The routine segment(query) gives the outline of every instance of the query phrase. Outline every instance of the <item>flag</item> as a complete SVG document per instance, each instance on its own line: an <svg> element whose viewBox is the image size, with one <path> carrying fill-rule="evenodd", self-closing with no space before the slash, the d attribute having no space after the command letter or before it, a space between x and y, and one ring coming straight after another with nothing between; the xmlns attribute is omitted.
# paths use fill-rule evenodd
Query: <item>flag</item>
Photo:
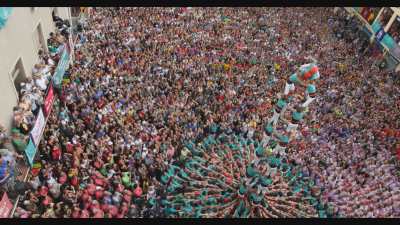
<svg viewBox="0 0 400 225"><path fill-rule="evenodd" d="M11 210L12 212L13 205L9 199L6 193L4 193L0 202L0 218L8 218L10 214Z"/></svg>

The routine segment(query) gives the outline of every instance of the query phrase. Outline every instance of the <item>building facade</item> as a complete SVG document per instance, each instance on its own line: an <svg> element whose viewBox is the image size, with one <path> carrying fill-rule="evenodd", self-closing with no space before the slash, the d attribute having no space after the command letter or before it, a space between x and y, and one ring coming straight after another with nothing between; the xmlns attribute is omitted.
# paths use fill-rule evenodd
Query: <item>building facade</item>
<svg viewBox="0 0 400 225"><path fill-rule="evenodd" d="M377 43L381 47L382 51L387 63L390 70L400 71L400 7L345 7L345 10L352 15L357 17L361 21L364 26L364 30L369 37L371 43Z"/></svg>
<svg viewBox="0 0 400 225"><path fill-rule="evenodd" d="M66 7L17 7L11 8L6 20L3 20L0 29L0 110L0 123L7 128L11 128L13 108L18 104L18 92L17 90L19 83L32 76L32 69L39 59L38 54L39 49L41 48L47 51L47 40L51 32L55 32L56 28L52 17L52 13L63 19L71 19L71 13L70 8Z"/></svg>

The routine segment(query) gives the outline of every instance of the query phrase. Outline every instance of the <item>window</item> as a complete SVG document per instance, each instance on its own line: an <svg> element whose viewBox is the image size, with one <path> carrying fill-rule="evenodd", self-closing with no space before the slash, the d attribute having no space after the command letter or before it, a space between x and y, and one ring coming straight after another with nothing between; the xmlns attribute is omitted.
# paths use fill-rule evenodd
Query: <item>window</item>
<svg viewBox="0 0 400 225"><path fill-rule="evenodd" d="M382 27L385 27L389 21L393 14L392 8L391 10L389 7L385 7L383 11L378 19L379 22Z"/></svg>
<svg viewBox="0 0 400 225"><path fill-rule="evenodd" d="M37 49L41 49L45 51L46 51L46 49L45 40L43 35L41 23L40 22L36 28L33 33L33 37L32 39L34 43L34 45Z"/></svg>
<svg viewBox="0 0 400 225"><path fill-rule="evenodd" d="M395 20L394 20L387 33L389 33L392 37L394 39L395 43L399 44L400 42L400 18L398 15Z"/></svg>
<svg viewBox="0 0 400 225"><path fill-rule="evenodd" d="M21 82L25 82L27 78L26 75L23 65L22 59L20 57L11 73L12 80L14 84L15 90L16 88L18 99L21 88Z"/></svg>
<svg viewBox="0 0 400 225"><path fill-rule="evenodd" d="M388 30L389 37L386 38L385 43L388 47L390 49L390 53L396 58L399 60L400 60L400 16L396 16L396 18L391 25Z"/></svg>
<svg viewBox="0 0 400 225"><path fill-rule="evenodd" d="M379 7L362 7L360 11L361 16L371 25L373 23L381 8Z"/></svg>

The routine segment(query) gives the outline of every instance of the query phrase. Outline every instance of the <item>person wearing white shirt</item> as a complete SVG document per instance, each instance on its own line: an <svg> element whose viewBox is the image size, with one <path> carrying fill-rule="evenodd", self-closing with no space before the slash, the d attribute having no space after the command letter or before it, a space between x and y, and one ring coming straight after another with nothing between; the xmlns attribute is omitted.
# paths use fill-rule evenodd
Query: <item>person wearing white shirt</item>
<svg viewBox="0 0 400 225"><path fill-rule="evenodd" d="M287 96L285 95L281 98L279 94L278 93L278 98L279 98L278 102L275 104L274 109L274 114L272 118L267 122L269 123L273 123L274 128L275 128L280 116L283 115L286 110L288 104L287 101Z"/></svg>
<svg viewBox="0 0 400 225"><path fill-rule="evenodd" d="M316 89L314 85L310 84L307 86L306 95L306 100L302 105L302 107L308 107L309 104L315 100L316 93Z"/></svg>
<svg viewBox="0 0 400 225"><path fill-rule="evenodd" d="M42 78L37 77L39 76L34 76L34 78L36 86L40 88L40 90L45 91L47 88L47 81L46 79L42 77Z"/></svg>

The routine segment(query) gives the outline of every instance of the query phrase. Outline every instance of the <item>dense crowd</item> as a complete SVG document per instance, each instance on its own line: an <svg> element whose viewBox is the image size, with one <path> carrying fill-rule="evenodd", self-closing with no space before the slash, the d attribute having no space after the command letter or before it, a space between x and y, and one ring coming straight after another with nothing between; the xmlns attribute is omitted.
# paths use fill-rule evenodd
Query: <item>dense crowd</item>
<svg viewBox="0 0 400 225"><path fill-rule="evenodd" d="M14 154L10 151L8 150L12 149L9 136L7 133L7 131L4 126L0 125L0 188L1 186L0 191L1 194L9 188L12 184L8 185L8 181L13 177L14 173L13 166L15 163Z"/></svg>
<svg viewBox="0 0 400 225"><path fill-rule="evenodd" d="M41 168L34 171L30 182L33 189L27 191L16 211L15 217L72 217L77 218L170 217L229 217L233 216L252 217L337 216L350 217L382 217L399 216L399 183L395 168L396 152L400 156L399 127L399 86L395 84L397 78L375 66L374 57L361 50L362 39L338 39L331 28L343 22L330 8L96 8L79 36L79 44L75 51L75 63L66 75L60 97L55 103L39 147ZM264 189L251 191L250 200L240 203L233 196L244 196L250 183L235 184L241 176L256 177L248 160L235 159L231 152L239 149L243 158L254 158L254 152L265 147L258 143L272 132L268 121L274 114L273 107L287 100L280 95L290 77L301 64L309 63L311 57L316 59L320 74L315 101L306 108L300 107L294 109L303 119L287 148L287 154L256 167L261 171L276 171L279 175L258 174L258 179ZM234 178L224 174L233 165L232 172L238 170ZM260 193L267 194L268 201L260 200ZM286 140L281 140L276 146L287 144ZM200 194L194 187L203 187ZM224 177L210 173L220 172ZM191 202L184 204L189 195Z"/></svg>
<svg viewBox="0 0 400 225"><path fill-rule="evenodd" d="M20 164L24 164L23 156L29 140L29 134L33 127L38 113L44 102L44 97L47 91L61 54L65 43L69 36L68 30L69 24L67 21L53 15L53 21L56 23L57 31L50 33L47 40L48 48L48 53L41 47L38 52L38 60L31 72L32 76L15 85L18 95L18 102L17 106L13 108L12 128L10 133L5 127L0 124L0 193L6 192L11 199L15 200L18 194L23 193L27 184L15 178L20 176L22 171L18 168Z"/></svg>

